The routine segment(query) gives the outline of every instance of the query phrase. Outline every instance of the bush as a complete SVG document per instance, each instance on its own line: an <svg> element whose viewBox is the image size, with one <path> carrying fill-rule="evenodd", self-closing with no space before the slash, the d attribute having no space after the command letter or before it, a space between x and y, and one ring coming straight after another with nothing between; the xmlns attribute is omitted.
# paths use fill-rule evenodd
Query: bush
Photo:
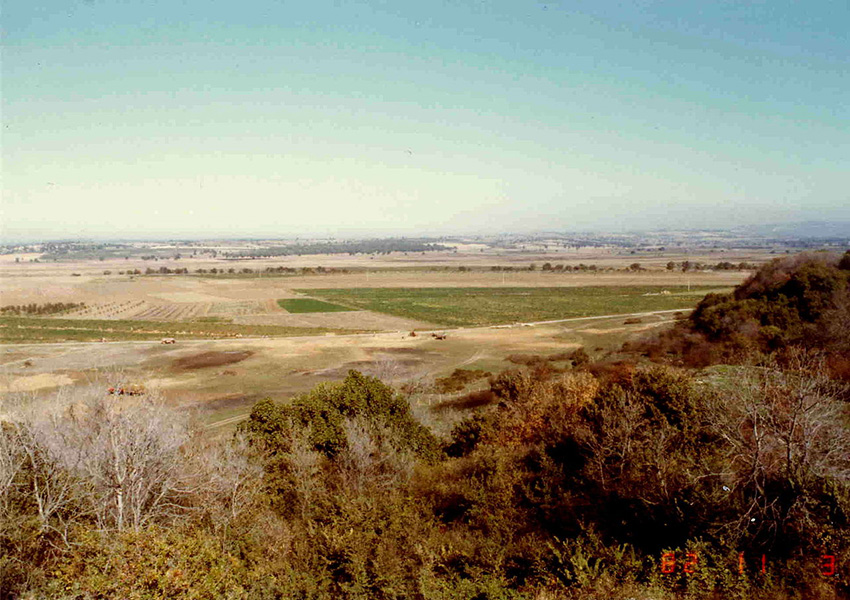
<svg viewBox="0 0 850 600"><path fill-rule="evenodd" d="M688 320L680 322L672 329L649 338L624 350L641 352L654 360L667 360L698 367L720 362L740 362L748 357L780 351L791 346L818 348L832 355L850 352L850 271L841 267L849 253L840 258L829 254L806 254L778 259L764 265L731 294L708 294L697 306Z"/></svg>
<svg viewBox="0 0 850 600"><path fill-rule="evenodd" d="M408 402L405 398L377 379L352 370L340 384L323 384L298 397L288 406L277 405L268 400L258 403L242 428L261 448L270 451L288 452L293 432L305 427L313 448L332 459L348 446L344 425L346 420L361 419L369 429L370 435L379 440L384 439L399 451L409 451L423 459L433 461L439 457L439 445L432 433L413 418Z"/></svg>

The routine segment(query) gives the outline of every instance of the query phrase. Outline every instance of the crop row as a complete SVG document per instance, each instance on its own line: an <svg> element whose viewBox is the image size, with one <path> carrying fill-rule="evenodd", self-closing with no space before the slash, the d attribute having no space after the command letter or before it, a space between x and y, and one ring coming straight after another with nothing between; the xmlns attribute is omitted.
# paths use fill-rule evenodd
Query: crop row
<svg viewBox="0 0 850 600"><path fill-rule="evenodd" d="M89 318L108 319L125 318L134 314L144 307L147 303L142 300L127 300L129 301L88 304L67 314L67 316L74 318Z"/></svg>
<svg viewBox="0 0 850 600"><path fill-rule="evenodd" d="M237 316L255 314L262 311L262 303L255 301L237 301L233 302L225 302L213 303L210 307L208 314L212 315L233 316Z"/></svg>
<svg viewBox="0 0 850 600"><path fill-rule="evenodd" d="M207 313L209 305L204 303L192 303L190 304L174 304L150 305L143 311L135 315L134 318L146 320L169 321L174 321L187 320Z"/></svg>

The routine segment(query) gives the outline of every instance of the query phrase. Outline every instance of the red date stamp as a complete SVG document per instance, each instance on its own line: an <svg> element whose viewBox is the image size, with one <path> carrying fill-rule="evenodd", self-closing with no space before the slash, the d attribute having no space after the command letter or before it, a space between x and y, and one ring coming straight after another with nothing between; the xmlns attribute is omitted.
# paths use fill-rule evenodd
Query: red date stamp
<svg viewBox="0 0 850 600"><path fill-rule="evenodd" d="M664 552L661 556L660 569L663 574L673 574L681 572L687 575L693 574L699 569L699 555L695 552L688 552L678 555L674 552ZM755 564L744 555L741 551L738 556L737 569L740 574L747 572L754 571L766 574L768 569L768 562L766 554L762 554ZM838 575L838 564L836 556L832 554L823 554L818 557L818 568L821 574L826 577L832 577Z"/></svg>

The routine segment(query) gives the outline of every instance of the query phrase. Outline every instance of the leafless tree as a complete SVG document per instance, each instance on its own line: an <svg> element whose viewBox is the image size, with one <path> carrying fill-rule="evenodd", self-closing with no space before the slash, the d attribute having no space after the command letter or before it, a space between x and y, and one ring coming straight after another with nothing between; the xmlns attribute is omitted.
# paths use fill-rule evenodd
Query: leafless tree
<svg viewBox="0 0 850 600"><path fill-rule="evenodd" d="M29 510L33 511L41 534L50 531L58 532L67 543L68 527L85 511L79 492L80 483L43 444L43 432L35 420L15 417L15 413L33 408L34 398L28 395L6 399L7 408L11 411L8 419L0 424L0 514L5 524L9 525L21 518L25 518Z"/></svg>
<svg viewBox="0 0 850 600"><path fill-rule="evenodd" d="M12 506L13 491L17 484L17 480L26 460L26 455L19 441L17 428L11 423L0 422L0 521L7 522L10 518Z"/></svg>
<svg viewBox="0 0 850 600"><path fill-rule="evenodd" d="M390 433L379 428L371 427L360 419L348 419L343 423L347 441L346 448L337 460L347 488L358 493L368 485L374 488L391 488L397 481L409 479L416 461L409 453L397 450L389 443Z"/></svg>
<svg viewBox="0 0 850 600"><path fill-rule="evenodd" d="M758 367L752 366L738 370L733 387L716 394L710 404L715 429L723 441L727 464L731 465L730 493L744 499L744 509L734 523L728 525L740 535L753 522L774 532L792 520L807 517L802 490L818 479L831 479L844 485L850 484L850 411L847 404L840 399L836 385L828 378L822 357L802 351L794 351L781 370L774 364ZM785 484L799 490L795 500L781 499L768 488L772 482Z"/></svg>
<svg viewBox="0 0 850 600"><path fill-rule="evenodd" d="M119 404L102 394L89 397L82 414L69 413L61 437L62 445L53 449L72 472L77 472L89 482L95 504L93 508L101 527L122 530L126 528L140 529L151 520L173 514L181 509L181 496L186 482L181 471L181 450L189 440L186 424L176 413L165 408L157 399L148 397Z"/></svg>
<svg viewBox="0 0 850 600"><path fill-rule="evenodd" d="M197 482L203 489L197 493L201 497L216 529L225 529L243 514L257 504L259 493L262 487L263 470L259 462L253 459L251 449L246 439L241 435L225 442L217 441L207 444L200 444L194 456L201 463L196 470L201 476Z"/></svg>
<svg viewBox="0 0 850 600"><path fill-rule="evenodd" d="M31 476L31 493L45 527L72 504L95 519L101 529L140 529L153 520L176 514L185 508L188 483L192 483L186 472L185 450L190 438L185 419L181 414L167 408L156 396L148 395L135 398L117 398L107 394L103 385L97 384L88 387L63 390L49 400L21 405L10 426Z"/></svg>

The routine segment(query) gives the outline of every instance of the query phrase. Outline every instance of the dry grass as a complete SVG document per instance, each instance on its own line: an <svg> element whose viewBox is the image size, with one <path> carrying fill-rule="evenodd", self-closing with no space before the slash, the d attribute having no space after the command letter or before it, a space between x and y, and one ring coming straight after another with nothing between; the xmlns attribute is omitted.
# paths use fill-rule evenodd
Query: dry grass
<svg viewBox="0 0 850 600"><path fill-rule="evenodd" d="M282 401L310 389L319 383L344 377L348 368L356 368L401 384L407 381L423 381L427 388L439 377L449 376L457 368L497 372L509 366L503 358L511 354L540 354L551 360L584 345L590 353L598 346L615 349L636 330L648 324L622 327L622 317L565 324L505 329L470 329L452 332L446 340L438 341L428 336L409 337L395 332L354 336L320 336L297 338L198 340L180 339L176 346L134 342L107 344L70 343L55 345L20 346L20 350L9 348L0 371L6 384L40 373L64 373L71 368L83 373L93 369L122 368L132 370L137 379L155 382L175 405L200 409L211 422L245 413L250 409L241 399L271 397ZM448 427L464 413L455 406L433 413L428 409L447 398L428 393L423 400L423 414L432 414ZM615 327L623 331L586 334L580 329L591 323L598 328ZM188 369L174 368L174 361L187 356ZM659 325L673 320L670 315L657 315ZM231 362L246 353L252 353L250 360ZM23 361L31 358L34 367L23 367ZM224 371L236 371L236 377Z"/></svg>

